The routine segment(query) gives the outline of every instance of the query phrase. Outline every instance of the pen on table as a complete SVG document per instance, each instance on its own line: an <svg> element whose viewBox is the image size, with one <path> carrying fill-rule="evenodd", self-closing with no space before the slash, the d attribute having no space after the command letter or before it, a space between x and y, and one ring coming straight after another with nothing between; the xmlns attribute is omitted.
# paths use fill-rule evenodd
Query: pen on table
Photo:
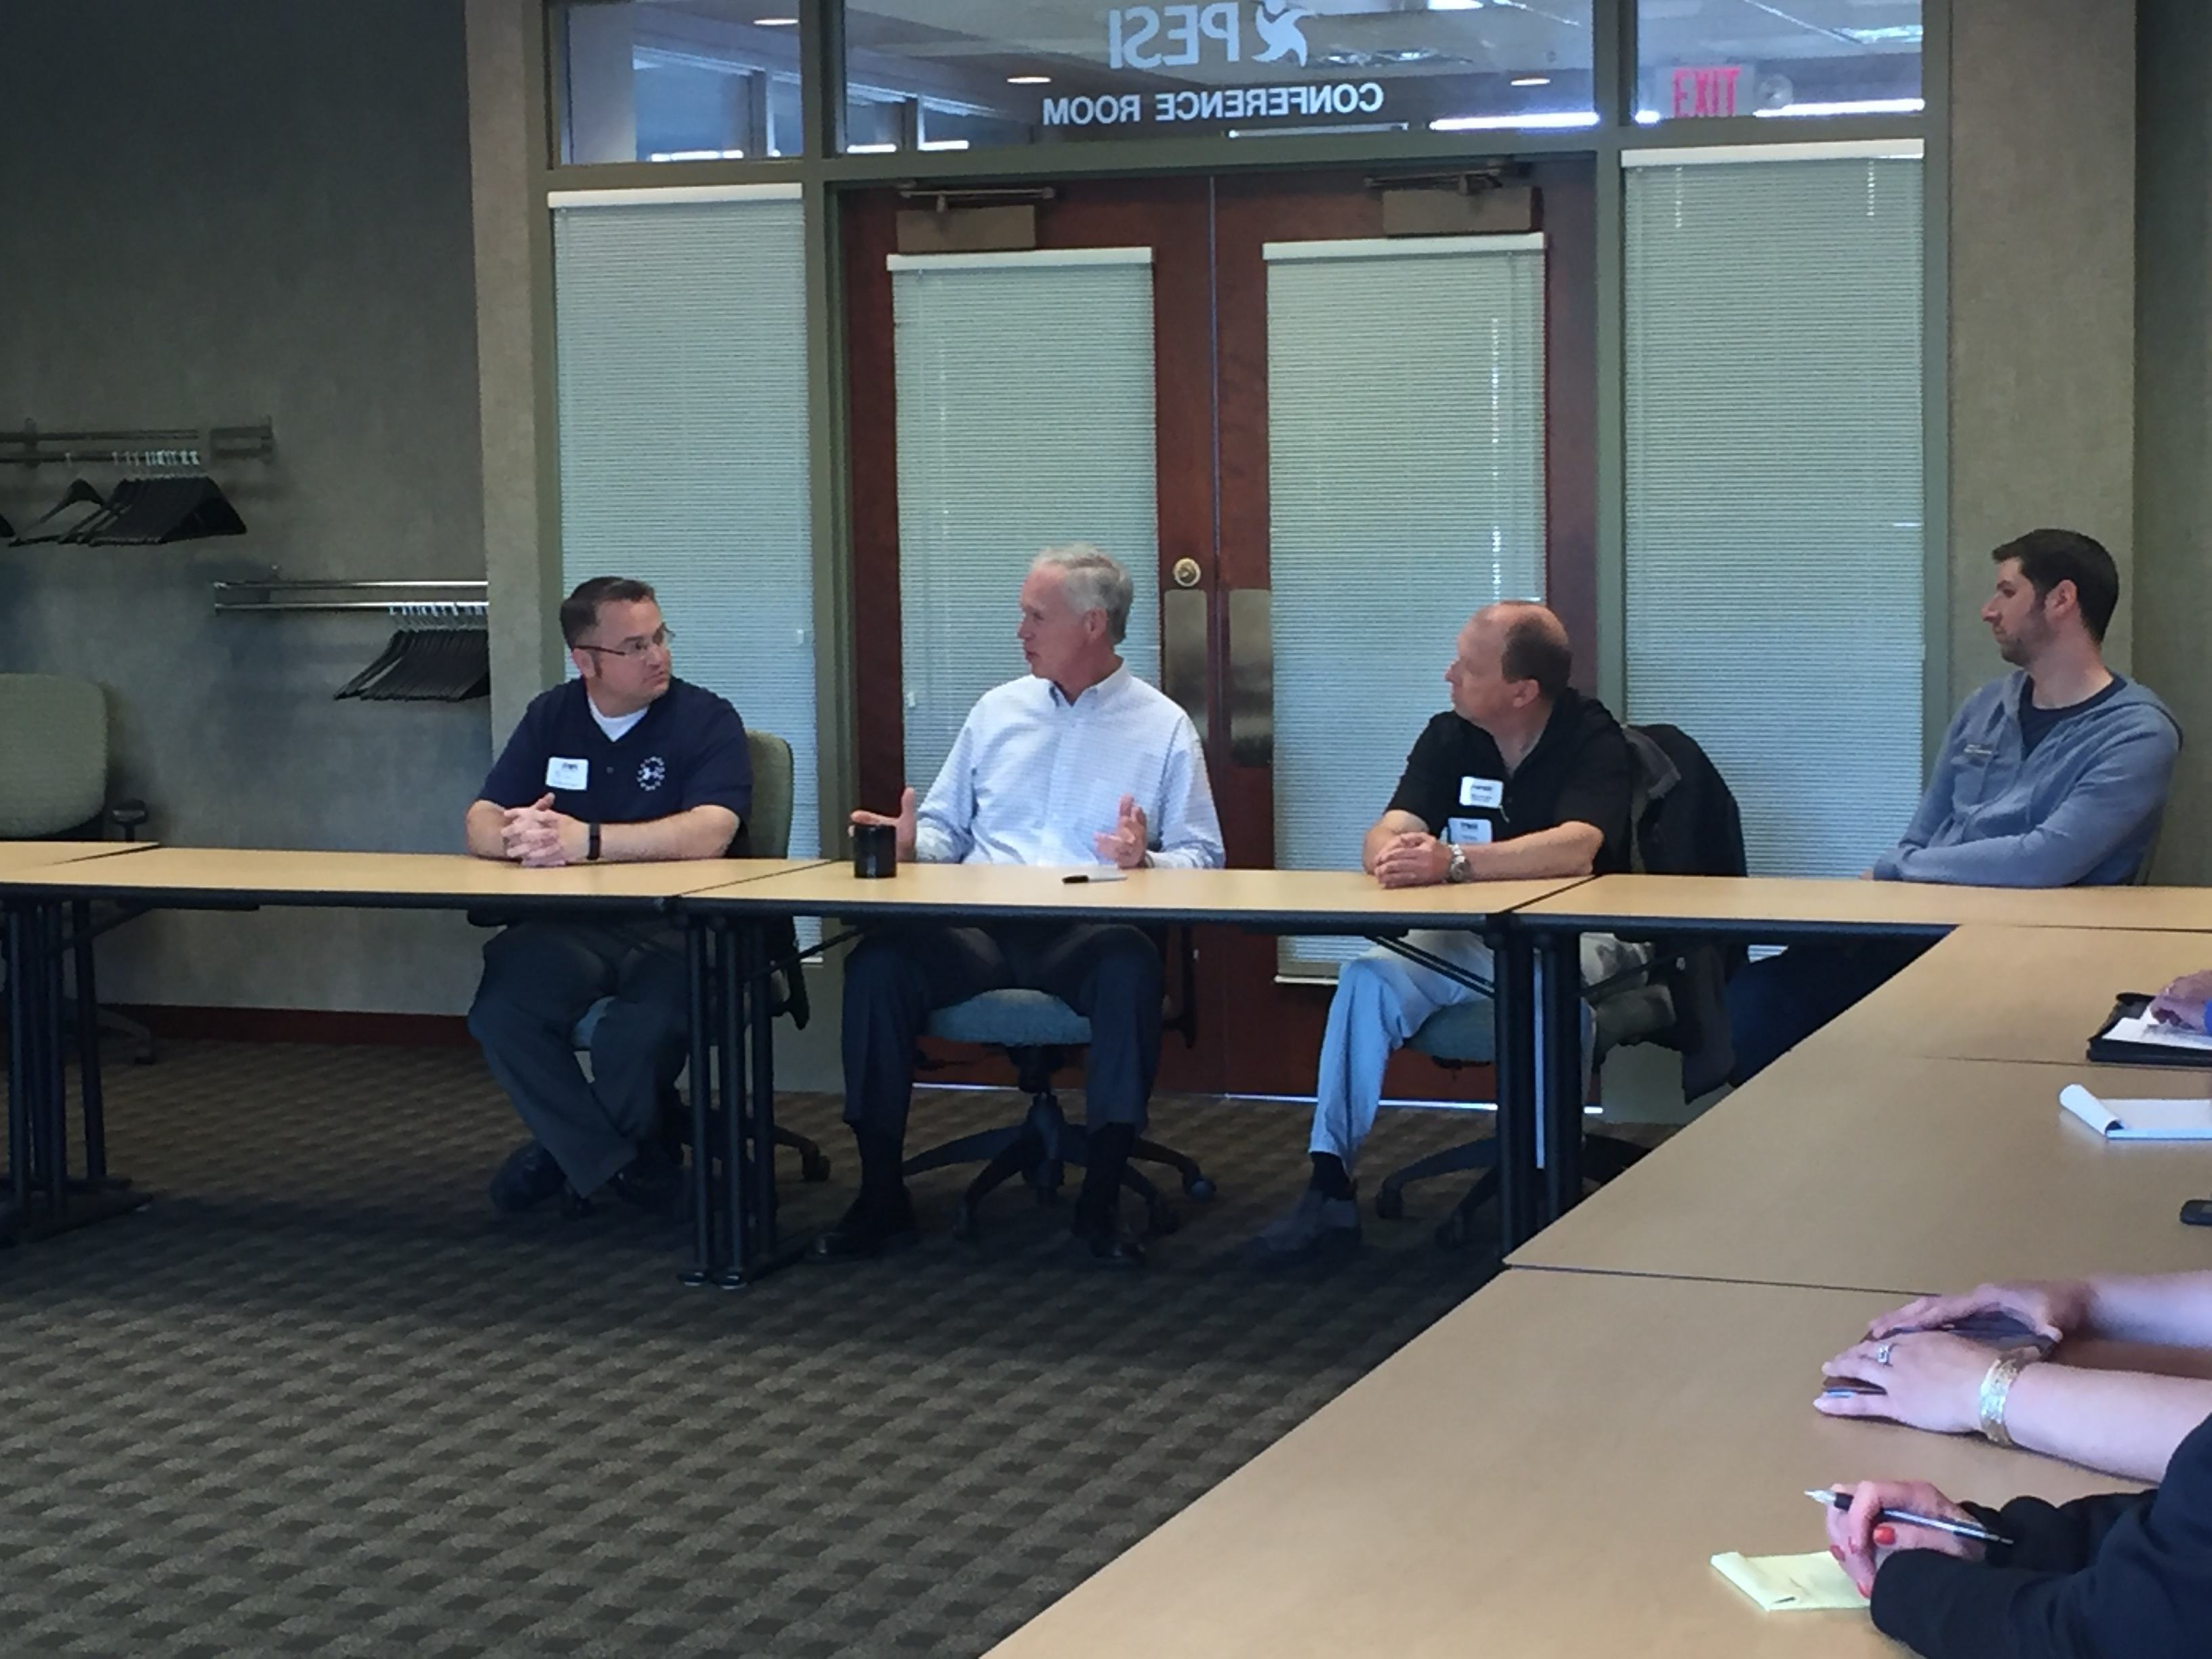
<svg viewBox="0 0 2212 1659"><path fill-rule="evenodd" d="M1972 1522L1961 1522L1886 1507L1876 1513L1877 1521L1925 1528L1987 1544L2009 1547L2012 1540ZM1852 1501L1851 1495L1832 1490L1807 1489L1805 1494L1826 1507L1847 1510Z"/></svg>
<svg viewBox="0 0 2212 1659"><path fill-rule="evenodd" d="M1125 879L1121 872L1096 874L1079 872L1064 876L1062 879L1064 884L1111 882Z"/></svg>

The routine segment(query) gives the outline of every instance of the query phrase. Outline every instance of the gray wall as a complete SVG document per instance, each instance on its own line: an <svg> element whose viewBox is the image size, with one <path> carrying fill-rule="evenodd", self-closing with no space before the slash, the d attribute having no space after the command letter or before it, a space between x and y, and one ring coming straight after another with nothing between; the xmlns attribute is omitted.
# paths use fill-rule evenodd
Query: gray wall
<svg viewBox="0 0 2212 1659"><path fill-rule="evenodd" d="M116 785L151 804L153 836L179 844L449 850L489 757L488 706L334 703L330 693L378 652L391 629L383 618L215 617L208 584L224 576L481 577L483 574L465 49L459 7L448 0L384 0L368 7L269 0L7 0L0 17L0 422L60 426L186 426L274 416L280 458L221 470L251 534L160 549L0 549L8 604L0 668L86 674L109 688L118 749ZM148 917L105 945L103 991L114 1000L419 1012L458 1012L473 984L478 937L458 918L276 911L256 915ZM72 474L55 466L0 478L0 512L29 517L58 495Z"/></svg>
<svg viewBox="0 0 2212 1659"><path fill-rule="evenodd" d="M2118 666L2130 662L2135 555L2135 39L2131 6L2112 0L1954 0L1949 125L1951 703L2002 669L1978 612L1990 589L1989 550L2027 529L2048 525L2079 529L2102 539L2119 562L2126 591L2109 645Z"/></svg>
<svg viewBox="0 0 2212 1659"><path fill-rule="evenodd" d="M2136 668L2178 713L2187 735L2158 859L2159 880L2212 884L2212 672L2206 641L2212 626L2212 559L2206 544L2212 525L2212 374L2208 374L2208 334L2212 334L2212 108L2203 94L2212 77L2212 15L2201 0L2142 0L2139 226Z"/></svg>

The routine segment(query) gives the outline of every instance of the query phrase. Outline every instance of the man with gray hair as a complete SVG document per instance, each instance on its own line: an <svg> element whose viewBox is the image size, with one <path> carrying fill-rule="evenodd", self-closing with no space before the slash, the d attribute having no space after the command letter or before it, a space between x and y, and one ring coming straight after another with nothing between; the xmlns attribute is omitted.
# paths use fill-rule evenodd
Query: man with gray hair
<svg viewBox="0 0 2212 1659"><path fill-rule="evenodd" d="M1130 672L1118 653L1133 595L1129 574L1097 548L1077 544L1039 554L1021 587L1018 637L1030 674L988 691L969 714L925 800L906 787L896 817L857 811L854 823L895 826L900 860L1045 866L1220 867L1224 854L1197 732L1179 706ZM985 926L908 925L872 931L847 963L842 1036L847 1110L860 1150L862 1189L847 1214L813 1246L813 1260L838 1262L876 1255L919 1237L902 1169L915 1045L931 1012L989 990L1029 988L1060 998L1089 1019L1092 1034L1086 1078L1087 1164L1073 1229L1096 1265L1140 1267L1141 1249L1120 1235L1116 1205L1122 1171L1146 1114L1161 1040L1163 979L1159 951L1151 935L1133 926L1015 922Z"/></svg>

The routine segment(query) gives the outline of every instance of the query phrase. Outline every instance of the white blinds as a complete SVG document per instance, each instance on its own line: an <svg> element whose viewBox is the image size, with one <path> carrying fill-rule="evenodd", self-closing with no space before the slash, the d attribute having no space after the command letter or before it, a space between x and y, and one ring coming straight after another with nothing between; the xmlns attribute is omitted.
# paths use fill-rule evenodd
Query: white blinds
<svg viewBox="0 0 2212 1659"><path fill-rule="evenodd" d="M893 258L901 592L907 780L920 792L928 787L974 702L984 691L1024 672L1015 635L1018 587L1034 556L1045 546L1079 540L1098 544L1130 571L1137 594L1121 653L1134 674L1157 684L1158 653L1152 285L1148 248Z"/></svg>
<svg viewBox="0 0 2212 1659"><path fill-rule="evenodd" d="M801 211L795 191L722 199L556 208L555 223L563 575L569 586L592 574L631 574L654 583L676 641L677 672L729 698L749 726L787 738L797 765L791 851L813 854L819 843Z"/></svg>
<svg viewBox="0 0 2212 1659"><path fill-rule="evenodd" d="M1449 699L1442 678L1460 629L1474 610L1502 598L1542 598L1545 544L1544 255L1539 237L1474 237L1395 241L1268 245L1269 431L1274 713L1275 863L1285 869L1355 866L1363 834L1385 808L1416 735ZM1286 940L1285 963L1338 961L1364 947L1358 940Z"/></svg>
<svg viewBox="0 0 2212 1659"><path fill-rule="evenodd" d="M1629 719L1678 724L1705 747L1740 799L1753 872L1846 875L1867 867L1909 820L1923 778L1922 168L1917 160L1860 157L1636 167L1626 179L1626 659Z"/></svg>

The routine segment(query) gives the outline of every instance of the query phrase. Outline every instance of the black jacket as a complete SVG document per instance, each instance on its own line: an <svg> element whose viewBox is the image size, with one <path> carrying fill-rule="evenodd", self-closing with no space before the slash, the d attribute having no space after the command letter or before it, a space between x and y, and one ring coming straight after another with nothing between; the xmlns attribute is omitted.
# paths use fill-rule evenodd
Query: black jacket
<svg viewBox="0 0 2212 1659"><path fill-rule="evenodd" d="M1928 1551L1901 1551L1886 1560L1876 1577L1871 1611L1877 1627L1930 1659L2201 1659L2212 1655L2212 1418L2178 1447L2161 1486L2149 1493L2099 1496L2057 1506L2033 1498L2018 1498L1995 1512L1967 1504L1982 1522L2014 1541L1978 1564Z"/></svg>

